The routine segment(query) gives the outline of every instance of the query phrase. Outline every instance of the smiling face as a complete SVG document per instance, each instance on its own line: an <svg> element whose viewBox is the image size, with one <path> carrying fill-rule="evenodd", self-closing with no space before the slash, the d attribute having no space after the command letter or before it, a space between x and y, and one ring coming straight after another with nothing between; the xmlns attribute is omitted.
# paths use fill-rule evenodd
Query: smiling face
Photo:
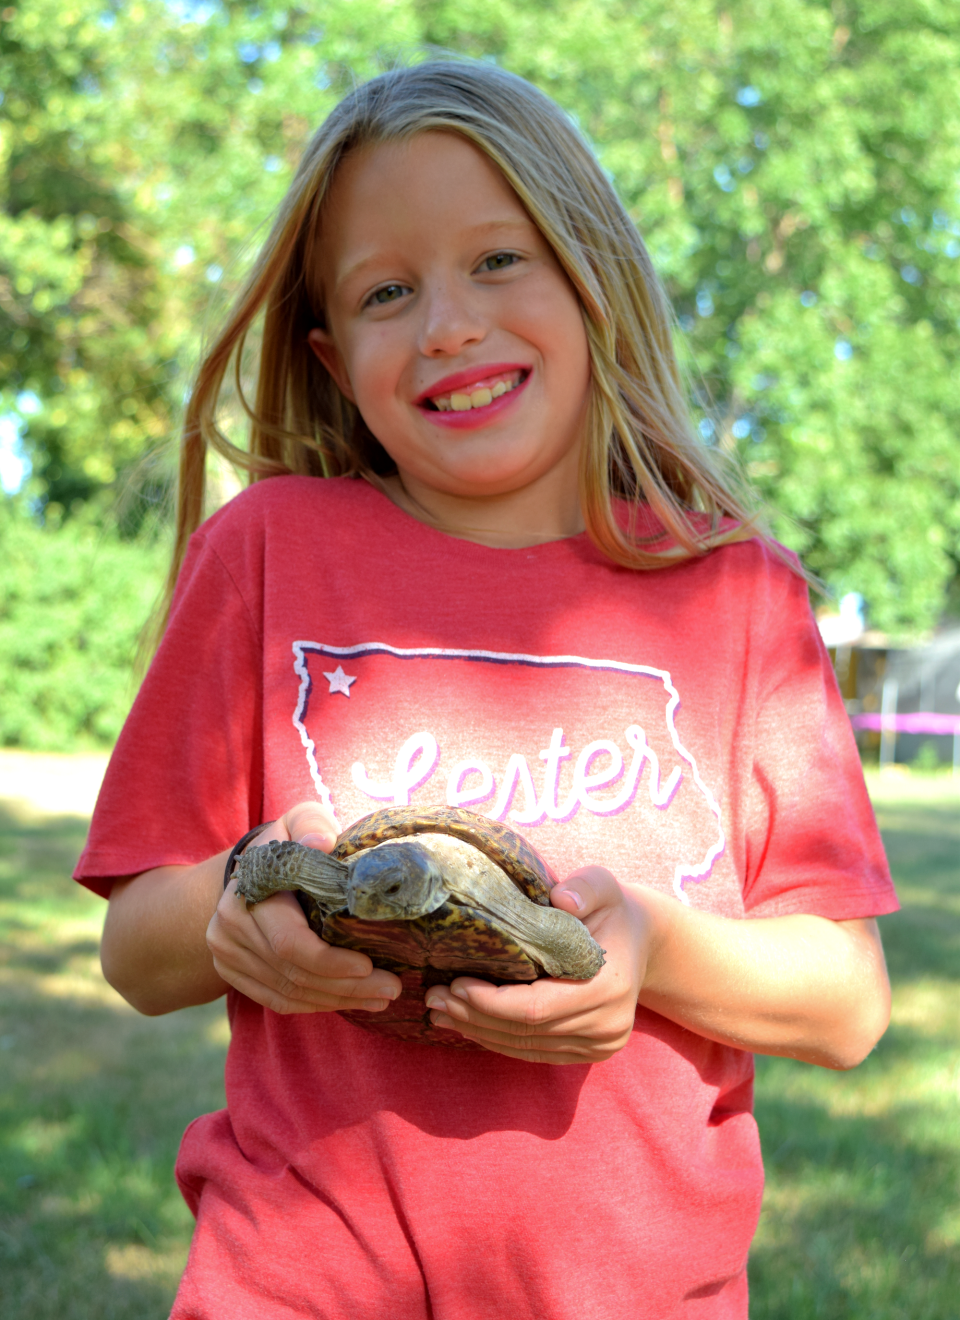
<svg viewBox="0 0 960 1320"><path fill-rule="evenodd" d="M522 524L548 537L580 530L576 474L589 397L590 366L587 340L578 298L547 243L502 175L482 152L454 133L426 132L410 140L361 149L341 163L323 211L319 279L327 326L310 332L310 344L396 464L405 491L449 525L474 519L522 534Z"/></svg>

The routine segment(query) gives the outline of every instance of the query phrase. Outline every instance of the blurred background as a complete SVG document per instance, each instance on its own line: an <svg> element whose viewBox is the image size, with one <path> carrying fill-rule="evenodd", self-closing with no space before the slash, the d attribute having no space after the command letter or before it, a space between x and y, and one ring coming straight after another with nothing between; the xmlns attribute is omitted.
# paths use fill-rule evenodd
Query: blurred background
<svg viewBox="0 0 960 1320"><path fill-rule="evenodd" d="M0 508L0 745L59 750L110 745L126 712L131 647L158 588L178 417L201 345L238 285L311 133L346 87L426 45L498 61L552 94L586 132L644 234L676 307L684 350L697 373L697 417L704 443L735 451L772 510L774 528L883 646L918 643L960 610L960 406L955 365L960 334L960 14L939 0L760 0L723 4L699 0L326 0L322 5L171 0L27 0L0 10L0 475L5 493Z"/></svg>
<svg viewBox="0 0 960 1320"><path fill-rule="evenodd" d="M885 768L869 778L906 911L884 927L896 986L894 1027L862 1070L840 1078L782 1060L760 1060L757 1107L771 1180L751 1272L756 1317L956 1317L960 1269L960 987L960 824L960 507L960 11L951 0L334 0L291 7L272 0L21 0L0 10L0 743L0 1295L3 1316L165 1316L189 1235L189 1218L170 1181L173 1152L185 1122L221 1101L224 1026L219 1005L144 1023L100 981L95 955L103 907L68 882L103 765L133 696L133 657L166 563L177 426L199 352L239 285L313 129L352 83L431 46L498 62L547 90L584 130L640 228L673 300L702 442L736 454L767 505L774 530L827 585L816 603L866 762ZM211 473L212 506L238 489L230 472ZM239 440L243 421L227 407L224 424Z"/></svg>

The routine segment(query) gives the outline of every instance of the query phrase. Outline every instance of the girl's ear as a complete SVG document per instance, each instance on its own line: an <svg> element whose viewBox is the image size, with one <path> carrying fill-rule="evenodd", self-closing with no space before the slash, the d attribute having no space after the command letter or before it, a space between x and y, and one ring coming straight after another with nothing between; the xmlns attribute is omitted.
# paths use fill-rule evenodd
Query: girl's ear
<svg viewBox="0 0 960 1320"><path fill-rule="evenodd" d="M307 334L307 342L314 353L330 374L343 395L355 405L356 401L341 355L328 331L320 328L314 328Z"/></svg>

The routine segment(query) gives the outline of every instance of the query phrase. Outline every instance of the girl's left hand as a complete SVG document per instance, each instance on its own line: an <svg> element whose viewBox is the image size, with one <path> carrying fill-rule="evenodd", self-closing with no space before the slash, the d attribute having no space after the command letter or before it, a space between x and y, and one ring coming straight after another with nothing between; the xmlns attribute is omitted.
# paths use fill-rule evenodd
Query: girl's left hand
<svg viewBox="0 0 960 1320"><path fill-rule="evenodd" d="M605 964L595 977L585 982L546 978L527 984L496 986L472 977L459 977L449 986L431 987L425 999L435 1025L456 1031L489 1050L528 1061L557 1064L581 1064L605 1061L625 1046L630 1037L651 945L653 924L642 904L620 886L611 873L600 867L586 867L574 873L551 891L551 904L582 919L605 953Z"/></svg>

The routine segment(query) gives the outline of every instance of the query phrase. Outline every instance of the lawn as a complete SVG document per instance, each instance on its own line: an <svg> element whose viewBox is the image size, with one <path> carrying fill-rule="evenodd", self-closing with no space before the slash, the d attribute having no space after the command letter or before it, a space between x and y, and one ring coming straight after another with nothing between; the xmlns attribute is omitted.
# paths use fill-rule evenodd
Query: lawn
<svg viewBox="0 0 960 1320"><path fill-rule="evenodd" d="M25 819L0 806L0 1226L0 1317L21 1320L157 1320L166 1316L186 1255L191 1219L172 1179L172 1164L182 1130L196 1114L223 1105L222 1068L227 1032L222 1004L189 1010L159 1019L142 1019L101 980L97 950L105 904L68 879L85 834L85 821L75 818Z"/></svg>
<svg viewBox="0 0 960 1320"><path fill-rule="evenodd" d="M103 905L67 878L85 831L81 819L26 817L0 808L0 1316L29 1320L162 1320L185 1258L191 1221L172 1180L172 1163L181 1131L194 1115L222 1104L221 1074L227 1027L219 1004L148 1021L139 1017L101 982L96 952ZM955 1320L960 1308L960 792L949 779L886 777L873 783L876 805L905 910L882 924L895 989L893 1026L869 1060L853 1074L835 1074L781 1060L758 1059L757 1112L769 1171L764 1212L751 1263L752 1315L756 1320L838 1320Z"/></svg>
<svg viewBox="0 0 960 1320"><path fill-rule="evenodd" d="M873 778L870 785L902 905L901 913L880 920L894 989L892 1025L874 1053L854 1073L836 1074L778 1059L757 1059L756 1111L768 1170L762 1223L751 1257L752 1316L759 1320L829 1320L863 1316L875 1320L955 1320L960 1313L960 811L960 791L947 777Z"/></svg>

